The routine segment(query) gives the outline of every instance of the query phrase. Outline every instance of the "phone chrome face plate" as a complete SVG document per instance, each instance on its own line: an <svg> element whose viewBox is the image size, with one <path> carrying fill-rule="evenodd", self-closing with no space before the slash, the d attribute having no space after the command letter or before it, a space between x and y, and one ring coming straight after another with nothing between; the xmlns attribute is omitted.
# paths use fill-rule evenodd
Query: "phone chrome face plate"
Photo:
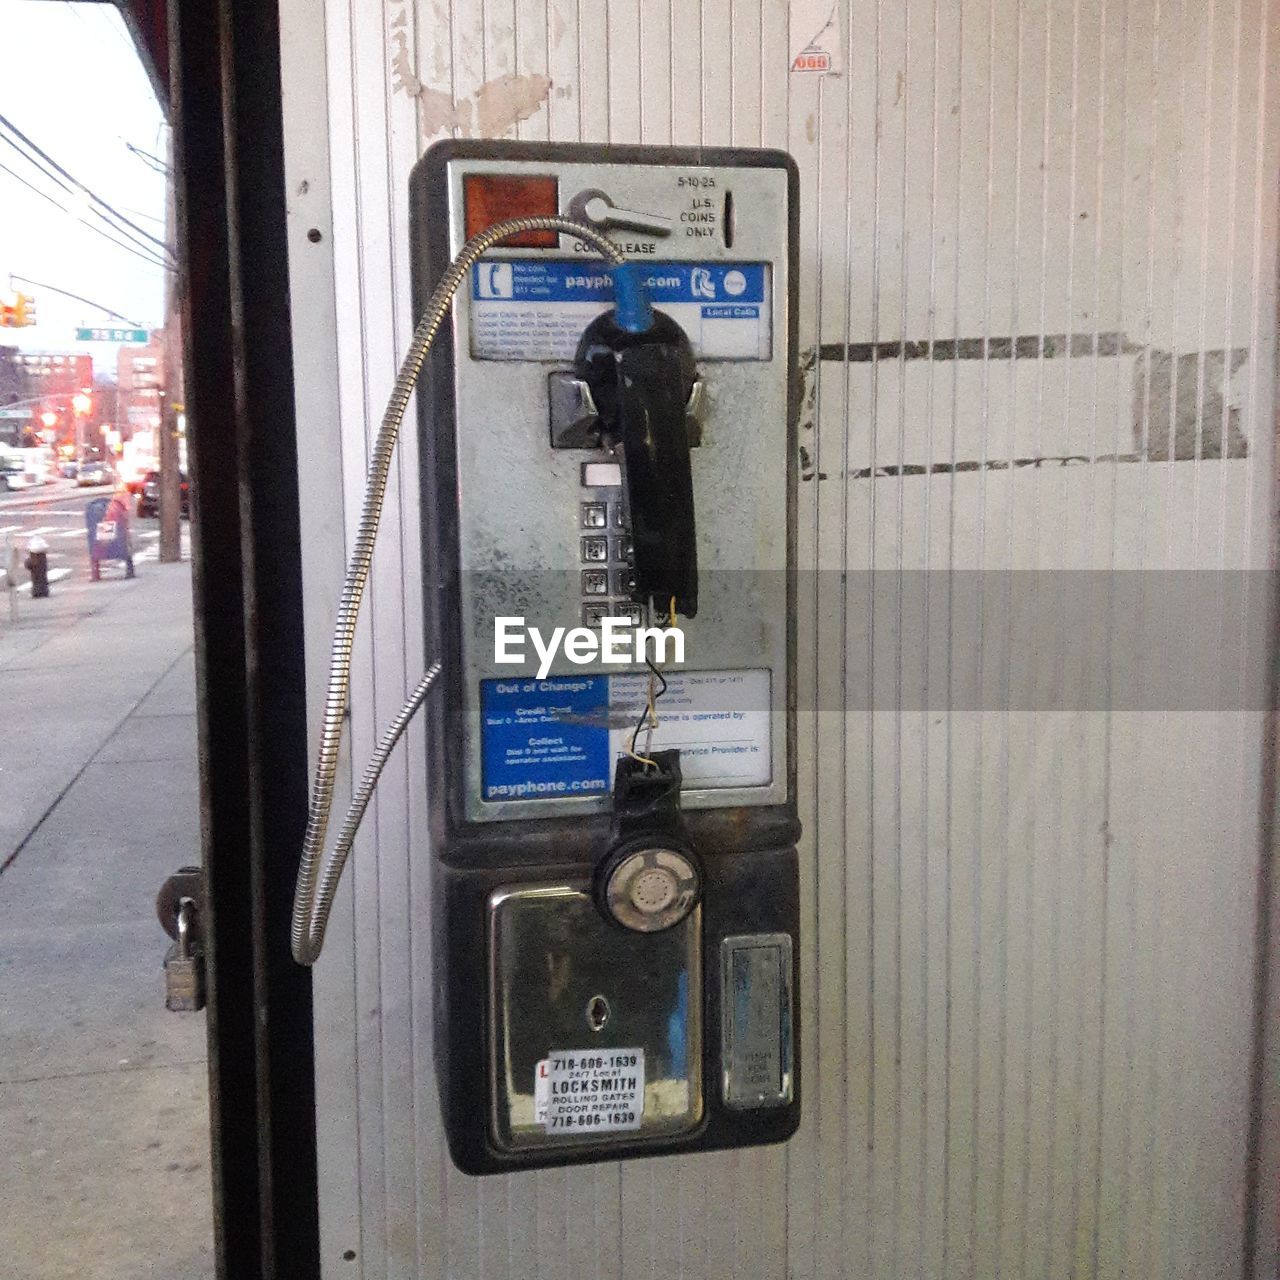
<svg viewBox="0 0 1280 1280"><path fill-rule="evenodd" d="M537 181L552 177L559 211L595 211L613 240L642 262L653 262L656 301L692 333L703 390L700 445L692 451L700 601L696 619L683 620L685 663L664 666L664 676L691 673L657 710L670 713L653 746L680 745L686 760L686 808L777 804L787 799L788 596L789 348L788 176L785 169L721 166L603 164L455 158L446 167L451 252L467 239L467 177L506 175ZM597 258L566 236L558 242L498 249L460 289L452 315L453 365L461 585L464 809L471 821L607 811L614 761L645 692L642 666L572 663L561 649L549 673L568 684L538 687L538 655L527 640L522 664L495 662L495 617L521 617L544 636L625 611L625 522L607 451L551 447L548 376L571 367L567 341L596 309L607 310Z"/></svg>

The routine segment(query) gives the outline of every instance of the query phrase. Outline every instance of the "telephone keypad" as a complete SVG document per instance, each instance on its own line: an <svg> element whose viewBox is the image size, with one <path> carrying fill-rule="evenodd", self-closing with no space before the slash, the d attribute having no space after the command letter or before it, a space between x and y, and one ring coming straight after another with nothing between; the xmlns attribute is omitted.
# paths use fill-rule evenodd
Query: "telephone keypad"
<svg viewBox="0 0 1280 1280"><path fill-rule="evenodd" d="M628 619L635 626L643 622L643 609L629 598L634 585L633 549L619 489L598 491L600 498L580 503L580 523L582 529L602 532L580 538L582 614L583 625L595 628L607 617ZM612 596L611 600L600 599Z"/></svg>

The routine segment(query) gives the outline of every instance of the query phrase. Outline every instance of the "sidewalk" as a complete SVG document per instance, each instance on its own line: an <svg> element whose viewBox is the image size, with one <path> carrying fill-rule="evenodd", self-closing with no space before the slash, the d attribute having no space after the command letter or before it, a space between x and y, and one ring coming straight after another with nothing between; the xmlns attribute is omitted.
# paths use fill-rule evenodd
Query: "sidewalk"
<svg viewBox="0 0 1280 1280"><path fill-rule="evenodd" d="M46 601L23 600L17 627L0 615L0 950L0 1277L41 1280L88 1274L100 1280L199 1280L213 1274L203 1015L171 1015L163 1007L161 959L167 942L154 916L153 897L168 872L200 858L190 564L143 566L134 581L64 581Z"/></svg>

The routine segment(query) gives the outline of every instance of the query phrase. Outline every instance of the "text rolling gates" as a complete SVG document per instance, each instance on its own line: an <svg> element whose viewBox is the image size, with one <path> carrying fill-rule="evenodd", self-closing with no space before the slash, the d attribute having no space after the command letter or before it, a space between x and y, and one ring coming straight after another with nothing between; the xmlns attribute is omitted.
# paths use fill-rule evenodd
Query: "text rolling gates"
<svg viewBox="0 0 1280 1280"><path fill-rule="evenodd" d="M419 396L427 654L442 661L442 688L425 703L433 898L437 1072L449 1151L470 1174L785 1140L799 1124L799 1025L794 696L796 174L782 153L445 141L425 155L412 176L413 254L418 306L467 238L498 218L560 214L590 223L639 265L642 299L632 311L591 246L542 230L495 248L472 267L429 359L429 391ZM637 647L642 628L663 637Z"/></svg>

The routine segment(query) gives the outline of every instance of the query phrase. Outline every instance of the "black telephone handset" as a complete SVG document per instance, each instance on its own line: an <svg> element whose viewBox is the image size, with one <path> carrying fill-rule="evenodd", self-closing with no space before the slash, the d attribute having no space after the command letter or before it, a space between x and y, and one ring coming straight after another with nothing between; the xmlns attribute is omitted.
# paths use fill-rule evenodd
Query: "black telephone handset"
<svg viewBox="0 0 1280 1280"><path fill-rule="evenodd" d="M655 310L651 327L640 331L624 329L612 310L593 321L582 335L575 358L578 376L587 383L597 408L604 442L613 448L621 467L624 506L628 514L634 553L634 601L644 604L652 600L658 613L665 614L673 597L677 613L691 619L697 612L697 576L696 533L687 408L696 376L693 353L685 332L671 317Z"/></svg>

